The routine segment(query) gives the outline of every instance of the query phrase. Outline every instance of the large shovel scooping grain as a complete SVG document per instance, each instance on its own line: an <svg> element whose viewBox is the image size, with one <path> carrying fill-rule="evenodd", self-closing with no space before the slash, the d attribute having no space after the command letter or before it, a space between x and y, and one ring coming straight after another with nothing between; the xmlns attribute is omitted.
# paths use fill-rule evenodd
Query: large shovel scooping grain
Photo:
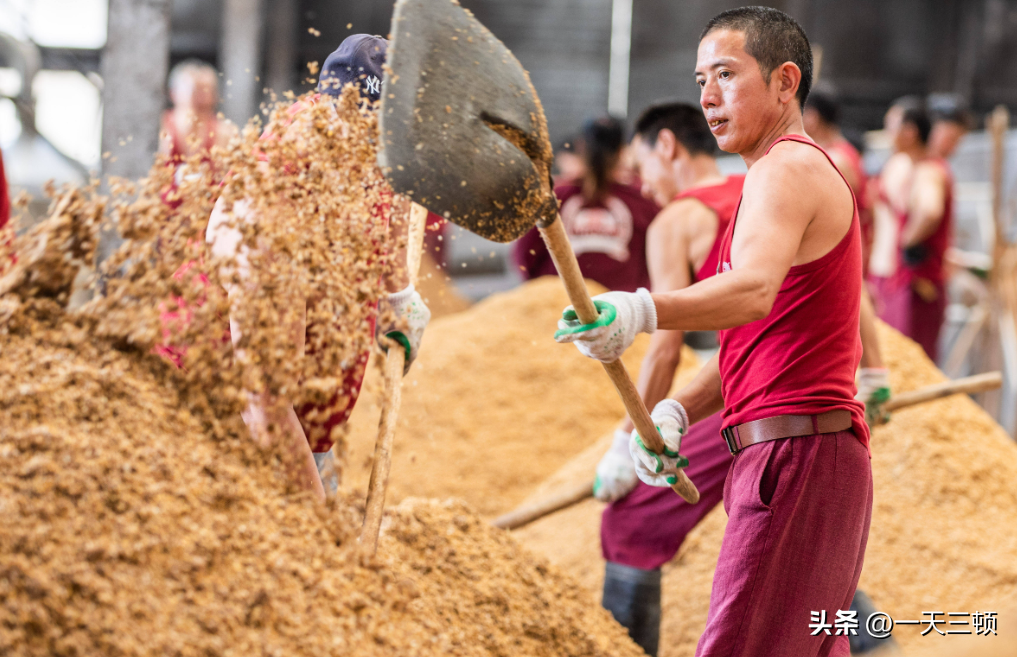
<svg viewBox="0 0 1017 657"><path fill-rule="evenodd" d="M552 156L543 109L526 72L510 51L469 12L450 0L398 0L393 18L387 68L382 87L380 125L382 141L378 162L396 192L405 194L428 209L481 236L502 243L519 237L537 223L580 321L592 324L598 317L558 214L558 205L550 183ZM621 360L604 365L646 446L659 454L665 447ZM680 470L673 489L691 504L699 500L699 492Z"/></svg>
<svg viewBox="0 0 1017 657"><path fill-rule="evenodd" d="M571 507L593 496L594 479L590 479L562 487L536 502L524 504L494 519L491 523L497 527L510 530L520 528L542 518ZM948 381L894 396L882 408L887 412L891 412L958 394L973 394L998 389L1002 386L1002 372L996 371Z"/></svg>

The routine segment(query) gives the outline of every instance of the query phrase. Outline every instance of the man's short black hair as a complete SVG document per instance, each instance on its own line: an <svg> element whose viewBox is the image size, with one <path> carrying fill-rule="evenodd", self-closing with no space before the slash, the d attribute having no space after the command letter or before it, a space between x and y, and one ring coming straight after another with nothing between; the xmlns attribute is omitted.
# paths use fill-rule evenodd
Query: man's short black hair
<svg viewBox="0 0 1017 657"><path fill-rule="evenodd" d="M932 124L929 114L924 105L920 105L906 108L902 117L902 125L911 125L916 128L919 138L922 144L927 144L931 132Z"/></svg>
<svg viewBox="0 0 1017 657"><path fill-rule="evenodd" d="M718 148L716 140L710 131L708 123L700 107L681 102L665 102L650 106L641 115L635 124L634 133L651 146L655 144L661 130L668 129L674 134L679 143L693 155L699 154L716 155Z"/></svg>
<svg viewBox="0 0 1017 657"><path fill-rule="evenodd" d="M968 104L960 95L944 93L934 93L929 96L927 101L930 117L933 123L944 122L951 122L957 124L970 131L974 125L974 118L968 108Z"/></svg>
<svg viewBox="0 0 1017 657"><path fill-rule="evenodd" d="M804 108L812 86L813 70L813 56L811 46L805 32L798 22L784 12L769 7L749 6L725 11L711 19L701 34L700 41L713 31L725 29L744 32L745 36L745 51L758 61L764 79L769 80L773 71L787 61L797 65L801 72L801 81L797 92L800 108Z"/></svg>

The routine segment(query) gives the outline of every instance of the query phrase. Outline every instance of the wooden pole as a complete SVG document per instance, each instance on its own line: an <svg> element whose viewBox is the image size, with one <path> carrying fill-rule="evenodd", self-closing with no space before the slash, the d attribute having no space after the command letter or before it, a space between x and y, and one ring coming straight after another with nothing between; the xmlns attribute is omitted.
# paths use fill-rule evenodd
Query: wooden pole
<svg viewBox="0 0 1017 657"><path fill-rule="evenodd" d="M101 148L103 154L102 175L136 180L146 175L152 165L154 154L158 148L160 119L166 96L165 88L169 61L171 0L109 0L107 42L103 50L100 68L103 84L102 96L103 106ZM114 227L100 234L97 258L100 263L118 248L122 241Z"/></svg>
<svg viewBox="0 0 1017 657"><path fill-rule="evenodd" d="M405 350L400 347L389 348L383 370L386 394L383 405L369 486L364 520L360 540L364 553L372 556L376 553L381 521L383 514L397 421L401 404L401 387L405 363ZM422 254L427 215L427 210L414 202L411 207L407 243L407 271L410 283L416 285Z"/></svg>

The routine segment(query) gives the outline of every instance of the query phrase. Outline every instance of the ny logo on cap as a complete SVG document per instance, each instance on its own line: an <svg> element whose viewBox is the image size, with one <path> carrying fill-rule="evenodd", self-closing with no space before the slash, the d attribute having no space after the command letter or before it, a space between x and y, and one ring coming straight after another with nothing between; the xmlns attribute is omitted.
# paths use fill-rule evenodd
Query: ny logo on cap
<svg viewBox="0 0 1017 657"><path fill-rule="evenodd" d="M366 79L366 89L369 94L376 94L380 93L380 81L378 77L372 75Z"/></svg>

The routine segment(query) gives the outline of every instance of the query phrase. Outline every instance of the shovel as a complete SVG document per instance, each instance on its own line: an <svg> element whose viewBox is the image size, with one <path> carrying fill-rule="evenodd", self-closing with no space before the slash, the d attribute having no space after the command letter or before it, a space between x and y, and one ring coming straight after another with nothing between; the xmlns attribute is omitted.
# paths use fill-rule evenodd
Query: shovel
<svg viewBox="0 0 1017 657"><path fill-rule="evenodd" d="M573 506L593 496L594 481L591 479L554 491L546 497L535 502L522 505L492 521L493 526L510 530L520 528L544 517ZM996 371L936 384L894 396L882 406L886 412L891 412L958 394L974 394L999 389L1003 381L1001 372Z"/></svg>
<svg viewBox="0 0 1017 657"><path fill-rule="evenodd" d="M469 12L451 0L398 0L393 17L387 67L382 86L380 124L382 140L378 161L394 190L483 238L509 243L537 224L580 321L589 324L598 318L559 215L549 173L553 159L543 110L526 72L510 51ZM665 446L621 360L604 365L646 447L660 455ZM690 504L699 501L699 492L681 469L671 487Z"/></svg>

